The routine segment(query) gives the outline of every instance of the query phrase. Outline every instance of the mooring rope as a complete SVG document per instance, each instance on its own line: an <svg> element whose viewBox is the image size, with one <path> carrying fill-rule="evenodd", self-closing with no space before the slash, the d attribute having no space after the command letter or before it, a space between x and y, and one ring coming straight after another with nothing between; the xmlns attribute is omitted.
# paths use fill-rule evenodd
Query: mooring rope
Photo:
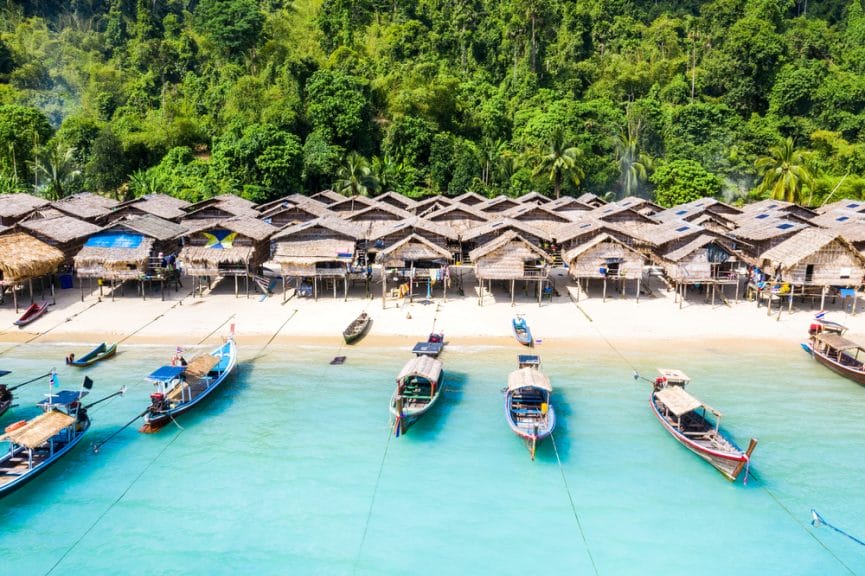
<svg viewBox="0 0 865 576"><path fill-rule="evenodd" d="M578 529L592 565L594 573L597 576L599 572L592 554L579 517L574 499L567 480L557 447L554 435L552 432L550 436L553 446L562 479Z"/></svg>
<svg viewBox="0 0 865 576"><path fill-rule="evenodd" d="M182 303L182 298L167 309L156 316L134 331L123 338L117 341L118 345L124 342L148 326L152 324L164 316L173 309Z"/></svg>
<svg viewBox="0 0 865 576"><path fill-rule="evenodd" d="M183 432L182 428L144 468L129 485L111 504L103 513L99 515L96 519L87 529L61 556L45 574L45 576L51 575L62 562L83 540L101 521L126 495L131 489L143 476L149 469L166 451Z"/></svg>
<svg viewBox="0 0 865 576"><path fill-rule="evenodd" d="M295 315L299 311L295 308L291 314L279 327L269 339L259 350L255 356L248 360L248 362L252 362L258 359L263 356L265 350L273 341L282 330Z"/></svg>
<svg viewBox="0 0 865 576"><path fill-rule="evenodd" d="M198 342L196 345L200 345L202 344L232 319L236 316L233 312L226 320L221 323L212 331Z"/></svg>
<svg viewBox="0 0 865 576"><path fill-rule="evenodd" d="M811 511L812 516L811 525L816 528L824 525L841 534L860 545L865 546L865 542L826 521L816 510L812 508Z"/></svg>
<svg viewBox="0 0 865 576"><path fill-rule="evenodd" d="M65 324L77 316L85 312L99 303L98 301L91 304L85 308L65 318L65 320L53 326L47 330L36 334L32 337L22 342L20 342L9 347L0 352L0 356L1 356L14 349L22 345L30 343L43 336L49 333L55 329Z"/></svg>
<svg viewBox="0 0 865 576"><path fill-rule="evenodd" d="M371 520L375 502L381 479L391 439L394 435L389 425L385 447L383 452L370 503L365 521L361 540L359 544L357 555L353 567L353 573L356 573L358 564L360 560L363 548Z"/></svg>

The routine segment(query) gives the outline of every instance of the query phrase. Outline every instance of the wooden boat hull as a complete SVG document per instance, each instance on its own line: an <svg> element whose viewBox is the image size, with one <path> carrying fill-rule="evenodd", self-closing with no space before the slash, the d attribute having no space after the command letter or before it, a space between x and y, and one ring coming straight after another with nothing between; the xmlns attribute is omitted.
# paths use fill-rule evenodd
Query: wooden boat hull
<svg viewBox="0 0 865 576"><path fill-rule="evenodd" d="M701 458L705 460L725 476L729 481L735 481L743 469L747 468L750 462L750 457L757 444L757 439L751 439L747 451L739 450L731 441L727 440L736 450L730 452L710 449L699 444L675 428L659 409L653 392L649 400L650 407L657 418L665 429L681 444Z"/></svg>
<svg viewBox="0 0 865 576"><path fill-rule="evenodd" d="M48 306L48 302L43 302L41 303L34 303L29 306L18 320L14 321L13 324L17 325L19 328L29 324L37 319L44 314Z"/></svg>
<svg viewBox="0 0 865 576"><path fill-rule="evenodd" d="M231 339L210 353L213 355L221 354L222 357L227 357L225 368L219 374L202 392L189 401L180 403L169 409L156 412L150 411L145 414L144 425L140 428L141 432L150 433L158 431L173 419L191 409L202 401L224 382L233 371L236 365L237 357L236 343Z"/></svg>
<svg viewBox="0 0 865 576"><path fill-rule="evenodd" d="M54 454L19 476L14 480L0 486L0 498L5 496L20 488L33 479L74 448L80 441L90 426L91 422L89 417L83 420L81 431L77 432L74 438L60 448L55 450ZM8 451L0 460L0 467L9 462L11 458L22 457L26 458L26 449L19 447L14 453ZM3 469L0 469L0 477L4 476Z"/></svg>
<svg viewBox="0 0 865 576"><path fill-rule="evenodd" d="M343 333L344 340L346 344L352 344L364 337L368 331L372 321L371 317L364 313L352 322L352 323Z"/></svg>
<svg viewBox="0 0 865 576"><path fill-rule="evenodd" d="M13 398L11 398L4 400L0 400L0 416L1 416L11 407Z"/></svg>
<svg viewBox="0 0 865 576"><path fill-rule="evenodd" d="M844 365L828 356L818 351L811 344L802 343L801 346L819 363L828 368L837 374L846 378L860 385L865 386L865 370L860 370Z"/></svg>
<svg viewBox="0 0 865 576"><path fill-rule="evenodd" d="M444 385L443 372L435 393L430 401L422 406L415 408L403 408L401 416L397 408L397 393L395 390L392 396L389 409L391 414L394 418L399 418L402 426L402 433L406 432L410 426L417 422L422 416L429 412L438 401L441 396Z"/></svg>
<svg viewBox="0 0 865 576"><path fill-rule="evenodd" d="M74 361L69 363L69 365L77 367L86 367L91 366L103 360L110 358L115 355L117 347L117 343L108 346L104 343L102 343L89 353Z"/></svg>
<svg viewBox="0 0 865 576"><path fill-rule="evenodd" d="M515 320L512 323L512 328L515 339L521 344L525 346L532 347L533 345L533 338L530 330L528 326L525 322L521 323Z"/></svg>
<svg viewBox="0 0 865 576"><path fill-rule="evenodd" d="M541 442L552 434L556 425L556 414L554 408L551 403L548 403L546 416L546 420L542 425L528 428L519 424L516 419L514 413L511 408L513 394L517 390L508 390L505 395L504 407L505 417L511 431L524 440L530 452L532 460L534 460L536 449Z"/></svg>

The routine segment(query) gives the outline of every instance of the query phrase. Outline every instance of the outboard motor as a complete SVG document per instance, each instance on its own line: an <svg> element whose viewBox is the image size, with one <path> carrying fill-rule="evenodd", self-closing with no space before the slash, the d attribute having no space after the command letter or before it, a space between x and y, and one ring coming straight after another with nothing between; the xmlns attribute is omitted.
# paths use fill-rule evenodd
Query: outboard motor
<svg viewBox="0 0 865 576"><path fill-rule="evenodd" d="M150 412L155 413L162 411L165 407L166 402L165 395L159 392L155 392L150 395L152 404L151 403Z"/></svg>
<svg viewBox="0 0 865 576"><path fill-rule="evenodd" d="M822 332L823 328L822 324L818 323L812 323L809 327L809 335L813 336Z"/></svg>

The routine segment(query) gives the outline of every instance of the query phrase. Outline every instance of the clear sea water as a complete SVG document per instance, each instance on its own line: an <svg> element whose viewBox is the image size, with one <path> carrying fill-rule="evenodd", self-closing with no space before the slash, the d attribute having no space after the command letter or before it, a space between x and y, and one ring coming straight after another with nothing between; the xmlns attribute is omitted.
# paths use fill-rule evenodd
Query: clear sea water
<svg viewBox="0 0 865 576"><path fill-rule="evenodd" d="M648 384L633 381L631 369L610 349L538 352L554 385L559 424L553 441L542 444L535 462L504 422L501 391L519 347L449 347L443 356L447 377L445 400L398 440L391 437L387 407L394 375L409 357L408 351L379 348L273 347L251 362L258 349L241 349L241 364L235 376L198 409L155 435L143 435L133 426L118 434L96 454L89 448L146 408L150 389L143 376L171 356L174 347L124 347L117 357L85 372L96 381L93 399L128 384L128 395L92 409L93 426L76 450L21 490L0 501L0 565L7 574L594 574L865 574L865 549L826 527L815 529L809 523L812 506L832 523L865 538L865 389L825 370L799 350L744 348L734 354L693 343L690 349L663 354L627 351L628 360L650 377L656 366L683 368L692 378L691 392L725 413L724 428L742 446L752 434L760 439L748 485L733 484L669 437L648 410ZM10 384L40 374L69 350L62 345L19 346L0 357L0 367L14 371ZM4 416L1 425L32 415L47 386L39 383L21 389L18 406ZM64 367L59 372L65 386L78 382L83 374ZM328 365L336 353L348 356L344 366Z"/></svg>

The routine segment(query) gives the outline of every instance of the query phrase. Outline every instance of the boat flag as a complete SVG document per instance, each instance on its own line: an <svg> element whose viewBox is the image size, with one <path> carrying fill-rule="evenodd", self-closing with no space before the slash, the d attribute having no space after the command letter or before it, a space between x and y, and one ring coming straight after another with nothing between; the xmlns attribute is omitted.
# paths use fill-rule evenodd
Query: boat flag
<svg viewBox="0 0 865 576"><path fill-rule="evenodd" d="M86 390L91 390L93 386L93 382L91 378L85 376L83 383L83 388L88 389Z"/></svg>
<svg viewBox="0 0 865 576"><path fill-rule="evenodd" d="M230 336L232 339L235 335L235 324L233 323L231 323L230 328Z"/></svg>
<svg viewBox="0 0 865 576"><path fill-rule="evenodd" d="M58 388L60 385L59 379L57 376L56 370L52 368L50 375L49 382L50 382L50 386L54 388Z"/></svg>
<svg viewBox="0 0 865 576"><path fill-rule="evenodd" d="M824 310L822 310L815 314L815 319L823 319L824 315L825 317L826 311Z"/></svg>

